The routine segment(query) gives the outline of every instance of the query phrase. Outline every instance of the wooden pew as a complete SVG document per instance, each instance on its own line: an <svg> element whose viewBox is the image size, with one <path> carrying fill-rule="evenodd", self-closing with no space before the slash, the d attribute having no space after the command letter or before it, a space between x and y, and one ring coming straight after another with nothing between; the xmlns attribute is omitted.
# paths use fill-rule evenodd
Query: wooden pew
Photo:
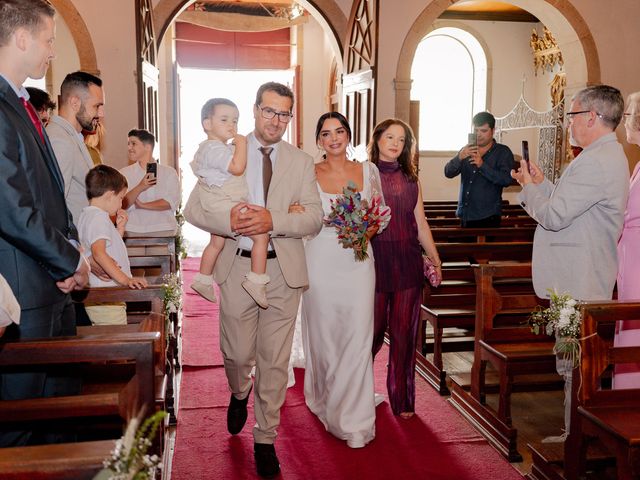
<svg viewBox="0 0 640 480"><path fill-rule="evenodd" d="M177 268L179 264L177 256L176 247L175 236L161 237L151 237L140 235L134 235L127 233L123 238L125 244L131 252L130 256L151 256L155 255L164 256L166 250L166 254L169 258L169 272L173 273L177 272ZM147 253L153 250L153 254Z"/></svg>
<svg viewBox="0 0 640 480"><path fill-rule="evenodd" d="M548 302L538 298L532 288L527 292L506 292L501 290L498 282L504 279L529 279L531 275L531 264L506 264L475 265L477 290L476 303L474 359L469 386L467 379L460 376L452 377L451 403L510 461L522 461L517 448L517 432L512 423L510 404L511 393L521 391L536 391L562 388L562 380L555 372L554 340L550 337L533 334L526 322L531 312L538 306L547 306ZM486 404L487 385L486 374L487 363L491 363L496 371L499 388L498 409L494 410Z"/></svg>
<svg viewBox="0 0 640 480"><path fill-rule="evenodd" d="M148 283L153 284L161 284L164 276L172 273L171 268L171 257L168 255L143 255L139 256L130 254L129 259L132 275L135 277L145 277Z"/></svg>
<svg viewBox="0 0 640 480"><path fill-rule="evenodd" d="M535 225L525 225L523 226L511 226L492 228L464 228L458 227L431 227L431 233L436 243L453 243L466 242L473 243L498 242L532 242L535 230Z"/></svg>
<svg viewBox="0 0 640 480"><path fill-rule="evenodd" d="M160 333L160 338L155 346L157 362L156 391L158 396L156 400L158 408L166 410L169 414L170 423L176 423L175 410L175 370L173 360L176 354L168 348L178 344L167 340L171 330L171 326L167 327L168 321L164 313L162 285L150 285L147 289L136 290L125 287L110 287L85 289L72 294L74 300L85 303L108 302L123 302L127 304L127 319L130 325L124 326L99 326L79 327L78 332L88 336L92 333L103 334L114 332L147 331L156 331Z"/></svg>
<svg viewBox="0 0 640 480"><path fill-rule="evenodd" d="M498 260L512 260L531 261L532 242L493 242L491 243L436 243L443 266L443 283L436 289L425 286L421 311L421 323L418 335L418 344L417 370L441 395L448 395L447 376L443 363L442 352L471 351L474 345L473 330L475 322L476 290L473 262L485 263ZM521 290L520 282L505 282L504 288L516 292ZM427 323L433 328L433 336L427 336ZM426 355L433 353L432 360ZM445 329L451 333L445 336Z"/></svg>
<svg viewBox="0 0 640 480"><path fill-rule="evenodd" d="M456 218L456 207L440 206L424 206L424 212L427 218ZM501 214L503 217L518 216L528 216L525 210L519 205L504 205Z"/></svg>
<svg viewBox="0 0 640 480"><path fill-rule="evenodd" d="M596 438L615 458L615 466L618 480L640 479L640 388L617 390L612 390L607 387L612 365L630 363L640 363L640 346L632 347L613 347L615 321L640 319L640 302L612 302L587 302L582 309L583 316L581 334L582 353L580 366L574 370L574 380L572 384L575 401L572 406L570 435L565 443L565 477L569 480L576 479L585 474L587 446Z"/></svg>
<svg viewBox="0 0 640 480"><path fill-rule="evenodd" d="M57 365L63 365L66 371L71 372L73 368L86 368L87 364L99 362L116 366L124 362L133 362L133 374L127 383L114 391L97 394L93 393L67 397L55 397L10 401L0 401L0 422L5 426L14 422L18 425L27 425L48 420L69 422L82 419L84 425L91 417L119 416L126 421L132 413L141 411L152 412L154 403L154 346L159 336L158 332L87 337L67 337L0 344L0 369L5 370L23 366L29 368ZM115 444L114 440L97 440L63 444L0 448L0 476L3 480L24 479L90 479L101 469L103 460L108 457Z"/></svg>
<svg viewBox="0 0 640 480"><path fill-rule="evenodd" d="M537 222L532 218L528 216L503 216L501 220L501 227L516 226L537 225ZM430 227L460 227L460 220L457 218L432 218L427 215L427 219Z"/></svg>

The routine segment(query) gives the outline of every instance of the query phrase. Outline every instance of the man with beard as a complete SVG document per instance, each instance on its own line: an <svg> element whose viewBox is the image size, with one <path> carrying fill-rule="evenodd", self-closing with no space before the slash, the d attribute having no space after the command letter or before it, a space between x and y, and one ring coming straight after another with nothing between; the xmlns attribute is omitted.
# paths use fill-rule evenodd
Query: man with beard
<svg viewBox="0 0 640 480"><path fill-rule="evenodd" d="M82 130L94 132L97 124L104 115L104 95L101 79L89 73L78 71L67 75L62 84L59 110L59 114L52 117L46 129L49 137L64 179L65 200L76 224L84 207L89 206L85 191L85 176L94 165L92 159L83 139Z"/></svg>
<svg viewBox="0 0 640 480"><path fill-rule="evenodd" d="M445 166L444 173L447 178L453 178L461 174L461 181L458 205L456 214L460 218L462 227L476 228L493 227L499 227L501 222L501 212L502 192L503 188L511 184L510 172L513 166L514 159L511 150L505 145L497 143L494 139L495 119L493 115L488 112L480 112L473 117L473 123L476 141L464 146L455 157L450 160Z"/></svg>

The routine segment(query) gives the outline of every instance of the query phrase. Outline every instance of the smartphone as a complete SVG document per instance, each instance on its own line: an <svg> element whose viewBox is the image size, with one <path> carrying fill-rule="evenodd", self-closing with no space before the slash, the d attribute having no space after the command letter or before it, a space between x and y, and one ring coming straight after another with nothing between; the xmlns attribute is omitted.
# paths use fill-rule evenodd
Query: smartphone
<svg viewBox="0 0 640 480"><path fill-rule="evenodd" d="M474 131L474 133L469 133L468 136L468 145L475 146L477 146L477 135Z"/></svg>
<svg viewBox="0 0 640 480"><path fill-rule="evenodd" d="M524 140L522 142L522 159L525 160L529 165L529 150L528 141Z"/></svg>
<svg viewBox="0 0 640 480"><path fill-rule="evenodd" d="M153 162L149 162L151 163L147 163L146 170L147 174L152 174L154 179L157 178L157 163Z"/></svg>

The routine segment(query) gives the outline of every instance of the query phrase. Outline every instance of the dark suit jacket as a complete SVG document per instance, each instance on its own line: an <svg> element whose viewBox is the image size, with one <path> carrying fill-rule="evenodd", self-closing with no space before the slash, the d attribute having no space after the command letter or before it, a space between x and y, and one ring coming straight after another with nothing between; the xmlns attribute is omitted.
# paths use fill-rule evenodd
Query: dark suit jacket
<svg viewBox="0 0 640 480"><path fill-rule="evenodd" d="M0 271L11 287L22 309L44 307L64 300L65 296L56 286L55 282L71 276L76 269L79 261L79 252L67 239L78 238L65 203L63 180L54 154L45 132L45 144L43 144L21 101L9 84L0 76Z"/></svg>

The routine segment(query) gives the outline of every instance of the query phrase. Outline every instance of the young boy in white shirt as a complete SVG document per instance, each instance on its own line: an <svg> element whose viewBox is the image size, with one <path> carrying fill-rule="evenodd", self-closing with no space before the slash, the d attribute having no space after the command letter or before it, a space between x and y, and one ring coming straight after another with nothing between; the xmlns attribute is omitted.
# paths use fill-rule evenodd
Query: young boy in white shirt
<svg viewBox="0 0 640 480"><path fill-rule="evenodd" d="M207 135L207 139L201 143L190 165L199 180L195 188L199 188L203 208L212 211L228 210L239 202L246 201L248 197L248 189L244 174L247 163L247 152L246 137L237 133L237 126L239 114L236 104L226 98L214 98L207 101L201 109L201 120L203 128ZM260 307L267 308L266 285L270 279L266 273L267 251L270 237L267 233L249 237L254 241L251 251L251 269L242 285ZM212 302L216 302L213 286L213 271L218 257L224 246L224 238L212 234L210 242L203 252L199 271L190 287L204 298ZM232 144L226 144L232 139Z"/></svg>
<svg viewBox="0 0 640 480"><path fill-rule="evenodd" d="M126 246L122 240L127 220L127 214L122 208L122 201L127 191L127 179L115 169L106 165L98 165L89 171L85 180L87 197L90 205L83 209L78 222L78 232L81 243L85 250L112 280L104 281L91 272L89 282L91 287L127 286L133 289L145 288L147 284L146 279L132 277ZM84 306L93 325L127 324L125 304L94 304ZM110 220L111 216L116 216L116 225Z"/></svg>

